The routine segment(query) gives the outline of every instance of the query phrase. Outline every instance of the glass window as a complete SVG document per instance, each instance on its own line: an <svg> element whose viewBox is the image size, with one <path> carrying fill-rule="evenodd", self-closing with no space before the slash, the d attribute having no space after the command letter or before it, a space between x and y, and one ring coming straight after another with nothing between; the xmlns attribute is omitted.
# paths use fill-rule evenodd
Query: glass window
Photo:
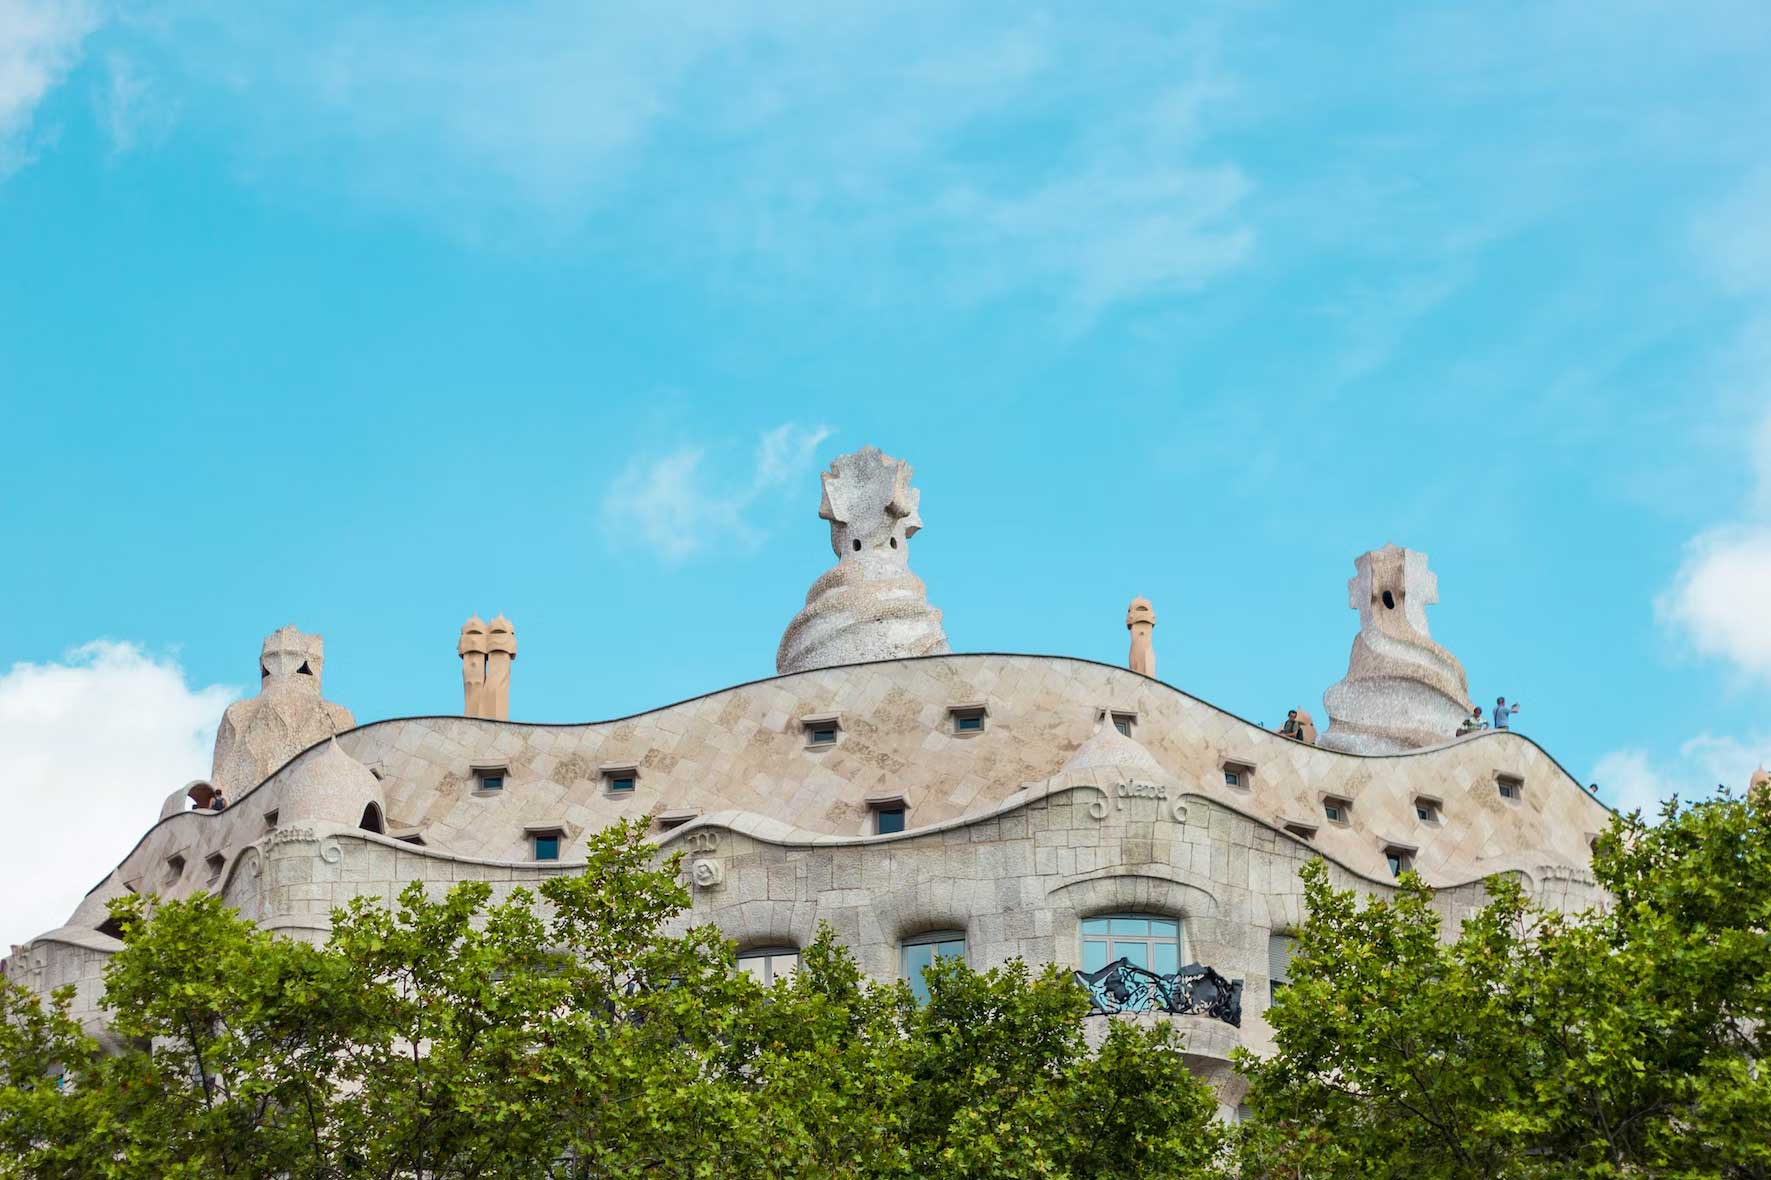
<svg viewBox="0 0 1771 1180"><path fill-rule="evenodd" d="M816 745L836 743L837 738L837 730L833 727L822 727L810 729L810 744Z"/></svg>
<svg viewBox="0 0 1771 1180"><path fill-rule="evenodd" d="M766 988L776 980L785 978L796 972L799 962L799 952L793 947L763 947L744 950L739 952L737 961L739 969L750 975Z"/></svg>
<svg viewBox="0 0 1771 1180"><path fill-rule="evenodd" d="M608 779L608 791L618 793L631 792L635 790L636 779L632 773L624 772L612 775Z"/></svg>
<svg viewBox="0 0 1771 1180"><path fill-rule="evenodd" d="M558 832L534 834L533 839L534 859L538 861L551 861L559 859L561 838Z"/></svg>
<svg viewBox="0 0 1771 1180"><path fill-rule="evenodd" d="M504 784L507 772L502 768L496 769L485 769L476 771L477 789L488 791L501 790Z"/></svg>
<svg viewBox="0 0 1771 1180"><path fill-rule="evenodd" d="M1124 736L1130 737L1135 719L1134 715L1115 713L1112 717L1114 728Z"/></svg>
<svg viewBox="0 0 1771 1180"><path fill-rule="evenodd" d="M1270 994L1275 997L1289 982L1290 966L1296 943L1295 937L1287 934L1272 934L1269 938L1269 980Z"/></svg>
<svg viewBox="0 0 1771 1180"><path fill-rule="evenodd" d="M1349 804L1344 800L1331 798L1324 801L1324 810L1325 818L1331 822L1340 823L1346 822L1349 809Z"/></svg>
<svg viewBox="0 0 1771 1180"><path fill-rule="evenodd" d="M1143 915L1114 915L1087 919L1082 922L1082 969L1086 972L1097 970L1123 957L1132 965L1162 975L1173 974L1179 970L1180 938L1180 922L1173 918Z"/></svg>
<svg viewBox="0 0 1771 1180"><path fill-rule="evenodd" d="M909 983L918 1003L927 1003L928 991L923 972L939 958L965 958L965 939L962 932L938 931L917 936L902 943L902 975Z"/></svg>
<svg viewBox="0 0 1771 1180"><path fill-rule="evenodd" d="M982 731L984 724L984 718L982 714L958 714L955 719L956 731L961 733Z"/></svg>
<svg viewBox="0 0 1771 1180"><path fill-rule="evenodd" d="M904 831L906 824L906 813L904 808L882 808L875 812L876 834L890 834Z"/></svg>
<svg viewBox="0 0 1771 1180"><path fill-rule="evenodd" d="M1392 876L1398 877L1412 867L1412 854L1406 850L1397 848L1385 848L1385 854L1387 863Z"/></svg>

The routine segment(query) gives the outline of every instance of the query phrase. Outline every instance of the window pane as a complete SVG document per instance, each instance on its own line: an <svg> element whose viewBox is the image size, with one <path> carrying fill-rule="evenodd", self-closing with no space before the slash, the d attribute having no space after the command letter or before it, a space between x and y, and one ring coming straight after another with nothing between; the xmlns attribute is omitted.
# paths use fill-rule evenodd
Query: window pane
<svg viewBox="0 0 1771 1180"><path fill-rule="evenodd" d="M905 831L905 813L903 809L884 809L876 812L876 833L881 834L889 834Z"/></svg>
<svg viewBox="0 0 1771 1180"><path fill-rule="evenodd" d="M1157 919L1150 919L1150 927L1152 936L1178 939L1179 924L1177 920Z"/></svg>
<svg viewBox="0 0 1771 1180"><path fill-rule="evenodd" d="M767 983L767 959L763 957L754 957L752 958L739 958L738 963L739 969L752 977L760 983Z"/></svg>
<svg viewBox="0 0 1771 1180"><path fill-rule="evenodd" d="M1094 918L1084 920L1082 924L1082 930L1084 934L1107 934L1109 929L1109 920L1105 918Z"/></svg>
<svg viewBox="0 0 1771 1180"><path fill-rule="evenodd" d="M936 948L938 957L964 959L965 944L964 939L944 941L938 944Z"/></svg>
<svg viewBox="0 0 1771 1180"><path fill-rule="evenodd" d="M799 962L799 955L795 953L770 956L769 961L772 978L779 979L792 975L797 969Z"/></svg>
<svg viewBox="0 0 1771 1180"><path fill-rule="evenodd" d="M1098 970L1106 965L1109 961L1107 940L1101 939L1085 939L1083 945L1083 956L1082 969L1086 972Z"/></svg>
<svg viewBox="0 0 1771 1180"><path fill-rule="evenodd" d="M1116 935L1146 936L1149 932L1149 920L1138 918L1113 917L1111 921L1111 932Z"/></svg>
<svg viewBox="0 0 1771 1180"><path fill-rule="evenodd" d="M1149 970L1149 943L1142 940L1124 940L1114 939L1113 950L1116 955L1128 959L1131 965Z"/></svg>
<svg viewBox="0 0 1771 1180"><path fill-rule="evenodd" d="M1154 945L1154 965L1152 969L1157 973L1165 975L1174 974L1178 969L1178 947L1176 943L1159 942Z"/></svg>
<svg viewBox="0 0 1771 1180"><path fill-rule="evenodd" d="M557 860L559 856L559 838L555 836L536 836L534 842L534 852L536 860Z"/></svg>

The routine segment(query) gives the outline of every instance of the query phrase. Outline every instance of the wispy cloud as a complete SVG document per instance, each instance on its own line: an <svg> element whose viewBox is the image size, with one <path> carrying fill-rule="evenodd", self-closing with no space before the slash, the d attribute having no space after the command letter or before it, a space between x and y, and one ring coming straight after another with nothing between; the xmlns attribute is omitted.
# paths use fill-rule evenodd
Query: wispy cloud
<svg viewBox="0 0 1771 1180"><path fill-rule="evenodd" d="M149 138L171 110L236 153L240 179L322 186L419 217L467 239L552 243L638 229L658 241L658 257L724 255L730 281L841 283L846 299L880 290L959 302L1037 294L1083 321L1118 303L1192 292L1245 264L1257 239L1244 205L1254 183L1243 167L1208 148L1211 116L1235 87L1217 72L1209 37L1195 29L1094 12L1088 21L1058 20L1011 6L965 13L915 0L845 11L798 0L735 7L672 1L626 9L525 0L490 9L359 7L340 17L271 5L223 5L171 0L115 21L94 91L94 115L121 151ZM0 12L33 14L15 106L26 112L63 76L94 22L88 9L47 0L0 0Z"/></svg>
<svg viewBox="0 0 1771 1180"><path fill-rule="evenodd" d="M759 501L792 482L803 480L809 488L816 473L816 451L832 432L829 427L787 423L760 435L747 471L721 472L710 460L707 446L687 445L662 455L632 460L604 492L600 514L604 530L614 545L640 545L666 564L678 564L696 556L716 541L754 548L765 532L750 516Z"/></svg>
<svg viewBox="0 0 1771 1180"><path fill-rule="evenodd" d="M28 135L38 105L78 62L84 41L100 23L96 8L83 0L0 0L0 180L30 159Z"/></svg>
<svg viewBox="0 0 1771 1180"><path fill-rule="evenodd" d="M1745 791L1754 768L1771 764L1771 733L1744 740L1703 732L1681 744L1677 760L1663 763L1655 760L1645 749L1625 748L1606 754L1594 765L1591 781L1598 783L1601 797L1622 811L1640 809L1651 815L1663 801L1675 795L1687 801L1712 797L1720 785L1738 792Z"/></svg>
<svg viewBox="0 0 1771 1180"><path fill-rule="evenodd" d="M113 862L122 857L156 816L163 799L189 780L207 775L217 724L236 691L220 686L194 688L174 659L150 655L134 644L102 641L85 644L57 662L15 664L0 677L0 748L6 749L7 771L0 787L7 823L6 855L0 857L0 896L7 898L0 949L60 925Z"/></svg>

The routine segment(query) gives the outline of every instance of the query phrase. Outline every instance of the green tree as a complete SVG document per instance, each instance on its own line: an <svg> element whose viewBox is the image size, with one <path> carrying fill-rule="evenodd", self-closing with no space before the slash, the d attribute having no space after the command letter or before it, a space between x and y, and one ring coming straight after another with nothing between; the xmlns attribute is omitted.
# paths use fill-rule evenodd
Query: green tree
<svg viewBox="0 0 1771 1180"><path fill-rule="evenodd" d="M67 994L45 1004L8 982L0 1042L0 1176L386 1178L796 1177L859 1180L892 1177L1195 1177L1211 1173L1223 1154L1210 1091L1190 1075L1167 1028L1114 1024L1097 1053L1086 1044L1081 990L1055 970L1035 975L1019 964L983 973L946 961L932 974L929 1003L917 1005L905 983L870 984L827 929L803 952L801 970L765 989L736 967L732 946L710 927L670 933L689 903L675 858L659 865L639 826L619 826L592 839L586 870L494 901L486 884L461 883L439 897L413 884L392 907L362 898L336 912L322 945L268 935L206 895L175 903L129 898L113 906L125 943L106 970L106 1001L122 1051L104 1052L67 1016Z"/></svg>
<svg viewBox="0 0 1771 1180"><path fill-rule="evenodd" d="M1491 880L1489 904L1446 942L1430 890L1405 873L1392 900L1371 899L1331 887L1320 861L1304 870L1309 919L1301 933L1289 983L1268 1013L1279 1051L1267 1060L1241 1055L1255 1121L1245 1128L1240 1152L1246 1173L1271 1176L1465 1178L1648 1177L1764 1180L1771 1166L1771 798L1764 792L1685 806L1669 803L1655 825L1636 814L1618 818L1598 843L1593 869L1610 902L1584 912L1563 914L1531 904L1515 880Z"/></svg>

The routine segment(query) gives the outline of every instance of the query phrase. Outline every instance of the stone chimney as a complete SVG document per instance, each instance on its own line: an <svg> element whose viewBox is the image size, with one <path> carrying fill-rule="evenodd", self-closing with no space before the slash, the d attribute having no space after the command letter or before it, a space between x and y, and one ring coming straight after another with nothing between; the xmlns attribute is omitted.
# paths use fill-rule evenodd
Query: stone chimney
<svg viewBox="0 0 1771 1180"><path fill-rule="evenodd" d="M229 704L218 729L209 783L234 799L256 785L295 755L318 741L355 726L350 710L322 698L321 681L324 658L324 638L286 625L264 639L259 660L261 687L259 695Z"/></svg>
<svg viewBox="0 0 1771 1180"><path fill-rule="evenodd" d="M1353 642L1347 675L1323 694L1329 725L1320 742L1324 747L1361 754L1391 754L1448 741L1472 710L1463 665L1448 651L1430 639L1426 607L1438 601L1437 580L1424 553L1387 544L1355 559L1356 576L1348 582L1348 605L1359 613L1361 627Z"/></svg>
<svg viewBox="0 0 1771 1180"><path fill-rule="evenodd" d="M1127 609L1126 626L1131 636L1128 663L1130 670L1152 678L1156 676L1156 659L1152 642L1152 635L1156 620L1152 604L1146 597L1138 596L1133 599Z"/></svg>
<svg viewBox="0 0 1771 1180"><path fill-rule="evenodd" d="M463 624L458 641L458 654L462 660L464 716L508 720L510 672L517 650L513 627L509 620L500 613L489 625L474 614Z"/></svg>

